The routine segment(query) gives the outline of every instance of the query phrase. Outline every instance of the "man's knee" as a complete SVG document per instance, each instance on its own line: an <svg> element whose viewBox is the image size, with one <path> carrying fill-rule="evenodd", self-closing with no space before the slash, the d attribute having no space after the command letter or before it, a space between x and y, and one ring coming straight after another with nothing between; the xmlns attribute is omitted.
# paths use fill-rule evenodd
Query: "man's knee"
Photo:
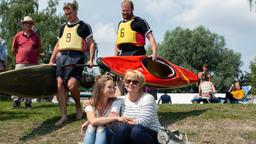
<svg viewBox="0 0 256 144"><path fill-rule="evenodd" d="M60 90L64 88L63 81L59 76L57 79L57 84L58 90Z"/></svg>
<svg viewBox="0 0 256 144"><path fill-rule="evenodd" d="M78 80L72 77L71 77L68 82L68 89L71 91L77 89L78 89Z"/></svg>

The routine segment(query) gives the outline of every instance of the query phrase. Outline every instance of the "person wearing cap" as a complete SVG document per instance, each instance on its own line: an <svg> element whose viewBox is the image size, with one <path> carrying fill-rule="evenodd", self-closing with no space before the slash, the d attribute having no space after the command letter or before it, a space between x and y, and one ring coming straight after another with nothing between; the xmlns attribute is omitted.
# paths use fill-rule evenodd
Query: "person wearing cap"
<svg viewBox="0 0 256 144"><path fill-rule="evenodd" d="M77 15L78 7L77 3L66 3L63 8L67 21L61 28L60 31L59 39L54 49L49 63L51 64L56 63L57 67L56 72L58 92L57 96L59 101L61 117L60 120L55 123L55 126L59 126L67 121L67 105L66 100L67 92L70 91L73 98L74 98L76 105L76 119L81 119L83 114L80 103L80 96L79 85L81 78L83 67L72 66L63 68L64 65L75 64L84 64L86 48L88 48L89 53L90 57L87 64L88 64L90 68L93 64L94 54L95 53L94 42L92 31L90 25L80 20Z"/></svg>
<svg viewBox="0 0 256 144"><path fill-rule="evenodd" d="M7 48L6 41L4 39L0 38L0 72L2 72L6 70L7 62Z"/></svg>
<svg viewBox="0 0 256 144"><path fill-rule="evenodd" d="M21 25L22 31L19 32L14 36L11 49L12 53L15 57L15 63L16 61L15 69L18 69L38 64L41 50L41 42L39 34L33 31L33 26L34 28L35 24L33 20L30 16L25 16L21 21ZM16 97L18 96L13 96L14 103L13 104L12 108L16 108L20 107L21 98ZM32 102L30 98L25 98L25 104L26 108L32 108L31 104Z"/></svg>

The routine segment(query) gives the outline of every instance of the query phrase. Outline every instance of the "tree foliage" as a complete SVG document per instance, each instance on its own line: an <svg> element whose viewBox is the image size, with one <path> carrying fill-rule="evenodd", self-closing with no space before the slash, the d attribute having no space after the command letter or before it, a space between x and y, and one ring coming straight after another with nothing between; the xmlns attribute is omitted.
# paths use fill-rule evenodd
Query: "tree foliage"
<svg viewBox="0 0 256 144"><path fill-rule="evenodd" d="M256 0L248 0L250 5L250 9L252 12L252 9L255 5L256 4Z"/></svg>
<svg viewBox="0 0 256 144"><path fill-rule="evenodd" d="M20 22L24 16L29 15L31 16L36 24L36 30L40 35L42 44L42 48L44 55L43 59L42 57L43 62L48 62L49 58L49 53L54 46L57 40L57 37L59 33L59 28L61 24L65 21L64 17L56 14L56 7L58 4L58 0L48 0L48 6L45 10L41 11L37 11L39 6L38 0L1 0L0 5L0 36L7 41L9 50L11 47L11 45L12 39L17 32L21 30ZM9 51L9 56L8 58L10 67L14 66L14 59Z"/></svg>
<svg viewBox="0 0 256 144"><path fill-rule="evenodd" d="M255 61L251 61L250 66L250 71L251 71L249 75L249 83L252 87L252 90L250 90L254 93L252 94L256 94L256 56L254 60Z"/></svg>
<svg viewBox="0 0 256 144"><path fill-rule="evenodd" d="M212 76L212 80L217 88L218 92L224 92L233 80L238 77L240 71L241 63L241 54L237 53L230 49L226 48L225 43L224 37L217 34L211 32L204 27L200 26L193 30L185 29L178 27L172 31L166 31L163 42L158 44L158 52L159 56L165 58L173 63L193 71L197 73L202 69L203 64L207 64L210 72ZM197 86L187 87L187 88L177 90L182 92L189 91L197 91Z"/></svg>

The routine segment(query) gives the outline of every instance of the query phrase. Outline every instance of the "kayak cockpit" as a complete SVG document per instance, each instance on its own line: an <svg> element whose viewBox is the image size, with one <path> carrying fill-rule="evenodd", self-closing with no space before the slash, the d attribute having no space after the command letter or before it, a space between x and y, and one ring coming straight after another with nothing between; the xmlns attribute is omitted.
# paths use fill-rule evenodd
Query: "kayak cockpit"
<svg viewBox="0 0 256 144"><path fill-rule="evenodd" d="M171 66L167 63L164 61L160 59L154 60L151 59L153 58L146 58L142 60L142 62L145 68L153 75L159 78L163 79L167 79L172 77L175 76L175 72Z"/></svg>

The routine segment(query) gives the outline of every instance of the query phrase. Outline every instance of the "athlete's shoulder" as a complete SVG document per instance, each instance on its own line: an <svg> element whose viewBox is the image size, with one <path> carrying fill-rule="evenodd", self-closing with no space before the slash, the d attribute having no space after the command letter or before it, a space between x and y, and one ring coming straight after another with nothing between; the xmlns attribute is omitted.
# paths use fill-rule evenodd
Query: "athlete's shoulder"
<svg viewBox="0 0 256 144"><path fill-rule="evenodd" d="M91 26L87 23L81 20L80 19L79 24L80 26L85 27L89 27Z"/></svg>
<svg viewBox="0 0 256 144"><path fill-rule="evenodd" d="M136 16L134 19L134 21L145 22L146 22L146 20L140 17Z"/></svg>
<svg viewBox="0 0 256 144"><path fill-rule="evenodd" d="M147 27L149 27L148 24L148 22L144 19L140 17L136 16L134 19L133 24L138 25L139 25L142 26L140 25ZM149 29L150 28L148 28L148 29Z"/></svg>

